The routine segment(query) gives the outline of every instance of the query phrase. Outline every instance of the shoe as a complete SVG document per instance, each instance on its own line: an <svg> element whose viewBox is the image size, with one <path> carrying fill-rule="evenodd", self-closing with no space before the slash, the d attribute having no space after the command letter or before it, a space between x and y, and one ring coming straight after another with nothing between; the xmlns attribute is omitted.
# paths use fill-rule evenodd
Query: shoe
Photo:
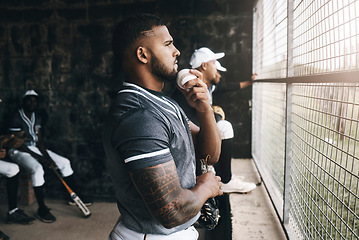
<svg viewBox="0 0 359 240"><path fill-rule="evenodd" d="M230 179L232 180L227 183L222 185L221 190L225 193L235 193L233 192L240 193L246 193L250 192L256 188L256 186L254 183L246 182L243 181L238 179Z"/></svg>
<svg viewBox="0 0 359 240"><path fill-rule="evenodd" d="M56 217L50 213L50 209L46 207L44 208L40 208L38 209L36 217L43 222L48 223L52 223L56 221Z"/></svg>
<svg viewBox="0 0 359 240"><path fill-rule="evenodd" d="M10 214L8 212L7 217L7 223L11 223L28 224L32 224L35 220L35 218L28 216L23 210L19 209L17 209L14 213Z"/></svg>
<svg viewBox="0 0 359 240"><path fill-rule="evenodd" d="M9 240L9 237L7 235L0 231L0 240Z"/></svg>
<svg viewBox="0 0 359 240"><path fill-rule="evenodd" d="M241 181L245 179L245 177L243 176L232 174L232 179L235 180L240 180Z"/></svg>
<svg viewBox="0 0 359 240"><path fill-rule="evenodd" d="M80 197L80 198L86 207L87 206L90 206L94 203L85 197ZM73 199L69 199L68 202L68 204L72 206L76 206L76 204Z"/></svg>

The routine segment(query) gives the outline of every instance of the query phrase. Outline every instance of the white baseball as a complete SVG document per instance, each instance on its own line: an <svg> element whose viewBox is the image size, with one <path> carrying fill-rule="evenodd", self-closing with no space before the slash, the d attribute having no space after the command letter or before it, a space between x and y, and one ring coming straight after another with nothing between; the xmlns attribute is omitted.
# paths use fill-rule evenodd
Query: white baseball
<svg viewBox="0 0 359 240"><path fill-rule="evenodd" d="M180 88L184 89L186 89L182 86L190 80L197 78L197 76L193 74L191 74L189 69L182 69L182 70L178 72L177 78L176 80L177 84Z"/></svg>

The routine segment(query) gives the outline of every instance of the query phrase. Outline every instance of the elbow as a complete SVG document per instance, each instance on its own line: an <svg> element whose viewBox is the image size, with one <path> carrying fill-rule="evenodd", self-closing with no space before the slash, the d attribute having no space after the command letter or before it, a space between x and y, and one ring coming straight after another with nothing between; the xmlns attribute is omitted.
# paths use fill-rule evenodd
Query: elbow
<svg viewBox="0 0 359 240"><path fill-rule="evenodd" d="M211 165L212 165L216 164L219 160L219 153L218 156L216 156L208 160L208 164Z"/></svg>
<svg viewBox="0 0 359 240"><path fill-rule="evenodd" d="M186 222L183 218L181 219L176 217L174 218L170 218L162 219L164 218L158 219L157 219L160 223L161 225L167 229L170 229L180 225Z"/></svg>
<svg viewBox="0 0 359 240"><path fill-rule="evenodd" d="M163 227L164 226L166 229L170 229L176 227L176 226L170 223L161 223Z"/></svg>
<svg viewBox="0 0 359 240"><path fill-rule="evenodd" d="M178 205L178 201L177 203L173 204L174 202L168 205L164 208L162 208L162 211L157 211L153 215L158 222L164 227L167 229L170 229L181 225L184 224L190 220L197 215L201 208L203 204L197 199L199 198L196 198L189 201L189 199L185 200L186 199L182 199L183 201L187 201L187 203ZM184 194L190 196L196 196L193 194ZM176 208L175 206L177 204Z"/></svg>
<svg viewBox="0 0 359 240"><path fill-rule="evenodd" d="M214 165L215 164L219 161L220 156L221 152L222 140L220 135L218 140L217 147L217 152L216 150L210 159L208 159L208 164Z"/></svg>

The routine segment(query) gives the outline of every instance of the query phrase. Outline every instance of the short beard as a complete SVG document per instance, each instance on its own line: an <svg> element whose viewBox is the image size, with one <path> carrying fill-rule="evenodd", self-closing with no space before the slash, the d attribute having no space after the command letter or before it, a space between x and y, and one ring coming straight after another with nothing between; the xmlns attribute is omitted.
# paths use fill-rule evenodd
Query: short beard
<svg viewBox="0 0 359 240"><path fill-rule="evenodd" d="M154 55L152 51L150 51L151 55L151 63L152 73L165 81L170 82L174 81L177 75L177 71L176 70L170 71L167 70L163 64L161 64L157 57Z"/></svg>

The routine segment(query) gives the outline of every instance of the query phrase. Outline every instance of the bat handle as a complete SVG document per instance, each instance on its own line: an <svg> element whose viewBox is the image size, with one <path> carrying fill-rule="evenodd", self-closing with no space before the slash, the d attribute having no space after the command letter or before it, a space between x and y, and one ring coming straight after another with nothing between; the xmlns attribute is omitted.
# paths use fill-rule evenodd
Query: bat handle
<svg viewBox="0 0 359 240"><path fill-rule="evenodd" d="M67 184L63 179L61 175L59 173L55 168L51 167L51 168L57 176L61 181L67 190L70 194L70 195L74 194L74 192Z"/></svg>

